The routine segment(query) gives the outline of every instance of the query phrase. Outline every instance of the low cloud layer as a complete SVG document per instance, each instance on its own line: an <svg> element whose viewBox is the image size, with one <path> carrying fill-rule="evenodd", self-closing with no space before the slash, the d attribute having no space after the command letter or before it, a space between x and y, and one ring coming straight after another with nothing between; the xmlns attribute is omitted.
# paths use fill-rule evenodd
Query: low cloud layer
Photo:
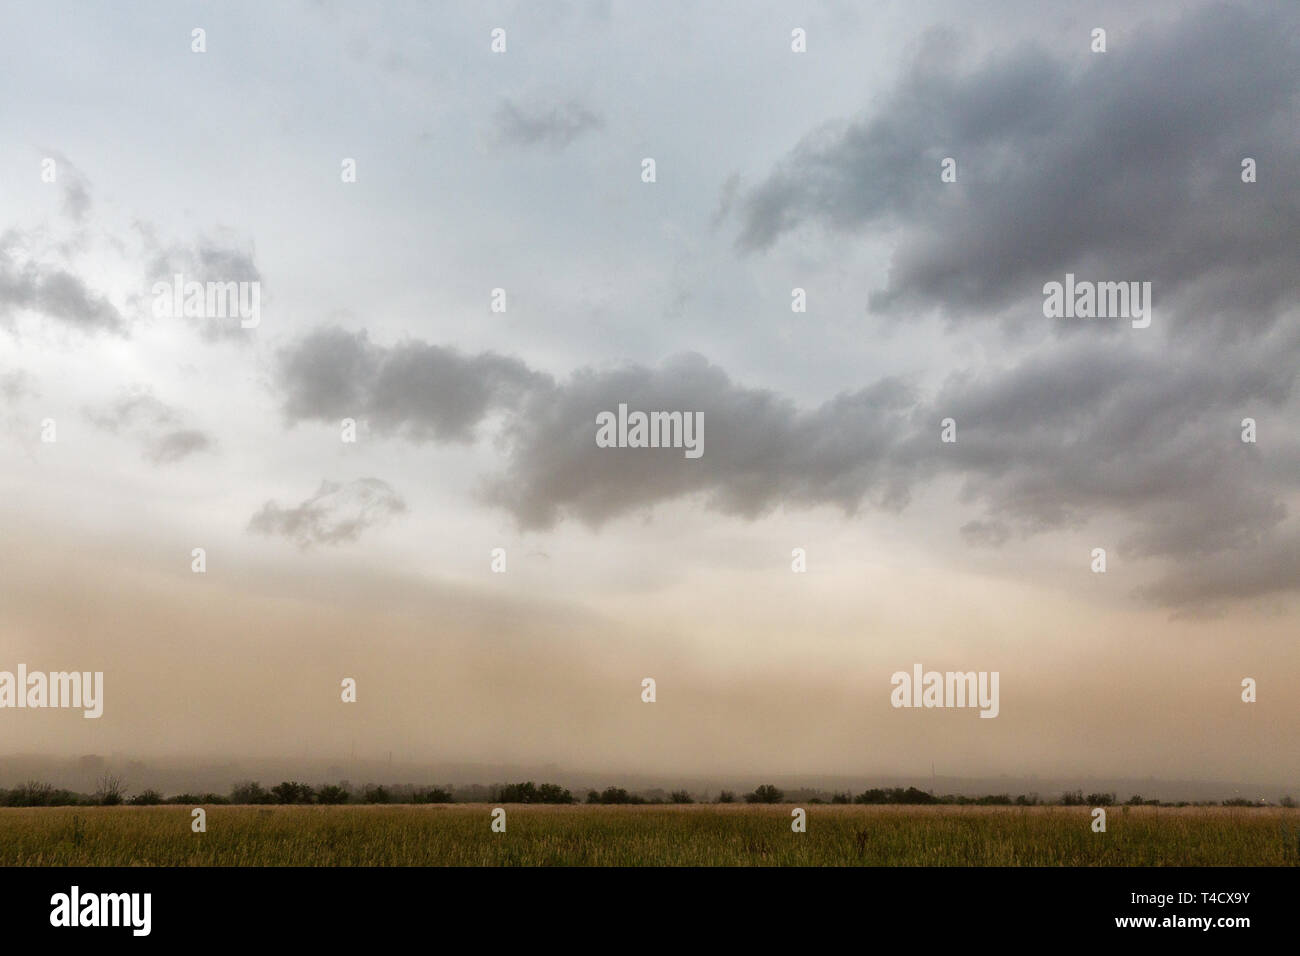
<svg viewBox="0 0 1300 956"><path fill-rule="evenodd" d="M419 441L471 441L496 410L505 468L484 480L483 498L511 513L523 529L546 529L569 517L597 527L617 517L693 495L718 513L752 519L784 507L833 506L850 515L864 506L901 510L919 485L947 475L961 479L963 500L984 513L956 530L971 545L1000 546L1011 537L1082 527L1098 516L1119 516L1130 530L1112 547L1135 558L1233 562L1243 554L1276 548L1288 514L1283 499L1297 489L1291 462L1298 451L1283 418L1295 376L1269 341L1207 359L1124 351L1105 341L1080 346L1055 342L996 373L956 375L932 397L889 377L804 410L775 392L740 385L700 355L684 354L655 367L629 365L611 370L581 369L562 383L498 354L470 356L415 341L379 348L360 335L331 328L312 334L282 354L280 386L288 419L333 421L366 413L376 429ZM595 441L597 415L624 404L631 410L703 413L703 455L692 461L676 449L598 448ZM1266 446L1241 442L1241 419L1259 418L1271 432ZM1266 582L1271 571L1265 568L1235 589L1226 577L1214 597L1242 596ZM940 423L948 417L956 422L957 442L940 442ZM1191 598L1164 585L1151 593L1180 604Z"/></svg>

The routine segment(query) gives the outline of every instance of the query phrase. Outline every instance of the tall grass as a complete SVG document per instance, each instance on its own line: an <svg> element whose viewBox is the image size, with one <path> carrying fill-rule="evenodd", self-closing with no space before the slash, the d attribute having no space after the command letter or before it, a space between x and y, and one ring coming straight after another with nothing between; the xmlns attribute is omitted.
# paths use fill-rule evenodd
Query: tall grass
<svg viewBox="0 0 1300 956"><path fill-rule="evenodd" d="M791 832L791 805L704 805L635 807L507 805L507 833L490 832L490 805L207 807L207 833L192 833L189 807L72 807L0 809L0 865L324 866L673 865L702 866L980 865L1009 866L1297 865L1300 861L1300 810L1275 808L1110 808L1107 833L1093 833L1088 807L943 807L807 806L807 833Z"/></svg>

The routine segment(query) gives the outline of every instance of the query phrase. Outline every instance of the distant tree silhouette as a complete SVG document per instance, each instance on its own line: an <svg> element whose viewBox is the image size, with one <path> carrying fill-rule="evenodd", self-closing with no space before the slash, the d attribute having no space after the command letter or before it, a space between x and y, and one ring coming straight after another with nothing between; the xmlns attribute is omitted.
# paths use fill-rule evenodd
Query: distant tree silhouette
<svg viewBox="0 0 1300 956"><path fill-rule="evenodd" d="M305 784L295 782L285 781L272 788L271 792L276 803L283 804L308 804L313 801L314 793L313 788Z"/></svg>
<svg viewBox="0 0 1300 956"><path fill-rule="evenodd" d="M105 772L100 778L94 796L96 802L104 806L112 806L121 805L124 801L126 796L125 789L125 783L121 778Z"/></svg>
<svg viewBox="0 0 1300 956"><path fill-rule="evenodd" d="M236 784L232 787L230 798L231 804L270 804L275 802L274 796L255 781L244 781Z"/></svg>

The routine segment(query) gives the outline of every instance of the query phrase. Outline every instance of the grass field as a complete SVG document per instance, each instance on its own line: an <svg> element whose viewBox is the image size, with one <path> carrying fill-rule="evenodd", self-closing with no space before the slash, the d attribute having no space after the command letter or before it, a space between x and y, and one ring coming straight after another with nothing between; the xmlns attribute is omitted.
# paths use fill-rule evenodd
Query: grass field
<svg viewBox="0 0 1300 956"><path fill-rule="evenodd" d="M490 832L490 805L439 805L431 806L357 806L207 807L207 833L192 833L189 807L84 807L0 809L0 865L278 866L712 865L1129 866L1206 865L1297 865L1300 861L1300 811L1272 808L1109 808L1107 833L1093 833L1088 807L930 807L808 806L807 833L791 832L791 806L716 805L627 807L507 805L507 833Z"/></svg>

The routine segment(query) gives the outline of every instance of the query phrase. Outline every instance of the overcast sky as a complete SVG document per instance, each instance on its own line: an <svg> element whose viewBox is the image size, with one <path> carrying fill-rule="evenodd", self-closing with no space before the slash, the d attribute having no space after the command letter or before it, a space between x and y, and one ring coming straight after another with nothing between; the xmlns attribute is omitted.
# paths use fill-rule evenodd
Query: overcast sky
<svg viewBox="0 0 1300 956"><path fill-rule="evenodd" d="M1291 781L1300 770L1299 582L1300 9L1293 4L985 2L638 4L618 2L7 5L0 39L0 669L104 671L105 714L0 710L0 752L256 755L386 753L414 759L549 762L584 771L999 774L1064 773ZM890 707L890 675L914 666L1000 672L1000 714ZM703 450L597 448L595 415L618 407L703 413ZM1152 319L1044 317L1044 285L1070 273L1082 280L1151 283ZM261 322L157 314L154 285L177 274L199 282L258 282ZM342 678L357 679L357 703L340 701ZM1258 681L1258 702L1241 701L1245 677Z"/></svg>

